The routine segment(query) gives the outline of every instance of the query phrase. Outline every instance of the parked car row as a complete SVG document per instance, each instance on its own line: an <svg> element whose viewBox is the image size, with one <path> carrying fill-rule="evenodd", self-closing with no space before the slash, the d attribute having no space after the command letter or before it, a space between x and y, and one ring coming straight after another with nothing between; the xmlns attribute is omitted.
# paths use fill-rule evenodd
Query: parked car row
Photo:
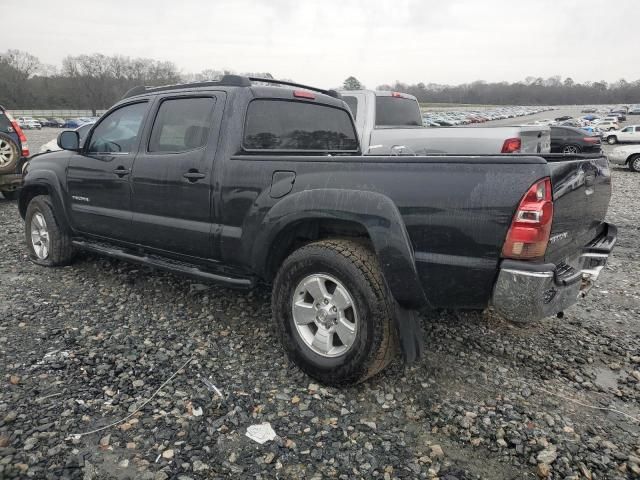
<svg viewBox="0 0 640 480"><path fill-rule="evenodd" d="M86 123L94 122L100 117L82 117L65 119L60 117L53 117L49 118L41 117L36 118L28 116L21 116L16 119L22 129L40 129L44 127L63 128L74 129Z"/></svg>
<svg viewBox="0 0 640 480"><path fill-rule="evenodd" d="M19 125L22 129L41 129L42 125L39 121L32 117L19 117L18 116L17 121Z"/></svg>
<svg viewBox="0 0 640 480"><path fill-rule="evenodd" d="M66 129L76 129L85 124L91 123L95 123L100 117L80 117L76 118L67 119L62 127Z"/></svg>
<svg viewBox="0 0 640 480"><path fill-rule="evenodd" d="M484 110L427 112L423 114L423 125L430 127L445 127L465 125L475 123L482 123L493 120L499 120L511 118L515 118L551 110L554 107L547 107L510 106L506 107L497 107Z"/></svg>

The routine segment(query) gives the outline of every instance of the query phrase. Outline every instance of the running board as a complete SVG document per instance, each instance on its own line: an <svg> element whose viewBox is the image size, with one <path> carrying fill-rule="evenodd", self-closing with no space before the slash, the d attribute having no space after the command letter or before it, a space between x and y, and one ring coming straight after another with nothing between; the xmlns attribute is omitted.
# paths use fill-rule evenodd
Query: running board
<svg viewBox="0 0 640 480"><path fill-rule="evenodd" d="M79 240L72 240L73 246L83 250L89 251L123 260L148 266L188 276L221 284L228 287L246 289L252 288L255 284L255 279L251 278L233 277L208 272L190 264L180 262L155 256L150 256L146 254L135 254L116 247Z"/></svg>

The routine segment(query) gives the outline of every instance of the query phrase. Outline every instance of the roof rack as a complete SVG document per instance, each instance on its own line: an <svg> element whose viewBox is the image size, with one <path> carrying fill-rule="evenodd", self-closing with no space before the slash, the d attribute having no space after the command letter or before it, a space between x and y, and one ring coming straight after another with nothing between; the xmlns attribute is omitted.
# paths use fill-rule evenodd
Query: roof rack
<svg viewBox="0 0 640 480"><path fill-rule="evenodd" d="M326 90L297 83L267 78L252 77L248 77L237 75L232 75L226 74L216 81L205 81L154 87L142 86L137 86L132 88L126 92L122 99L150 92L150 93L191 87L193 88L215 86L228 86L247 87L251 86L251 82L259 82L297 87L302 88L324 94L336 98L340 98L340 94L334 90Z"/></svg>
<svg viewBox="0 0 640 480"><path fill-rule="evenodd" d="M336 98L340 98L340 94L334 90L326 90L315 87L305 85L292 82L268 78L248 77L248 80L255 82L260 82L276 84L302 88L320 93Z"/></svg>
<svg viewBox="0 0 640 480"><path fill-rule="evenodd" d="M190 87L196 88L200 87L217 86L231 86L246 87L251 86L251 83L247 77L236 75L225 75L216 81L204 81L154 87L142 86L135 86L124 94L123 99L149 92L156 92L176 89Z"/></svg>

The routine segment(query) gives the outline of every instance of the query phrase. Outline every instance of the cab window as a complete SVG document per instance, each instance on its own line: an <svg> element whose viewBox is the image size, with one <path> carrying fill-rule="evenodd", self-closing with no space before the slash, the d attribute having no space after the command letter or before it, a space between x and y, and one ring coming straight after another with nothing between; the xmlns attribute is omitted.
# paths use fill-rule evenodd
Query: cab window
<svg viewBox="0 0 640 480"><path fill-rule="evenodd" d="M91 136L88 153L118 153L120 154L132 152L136 147L147 107L147 102L143 102L124 106L108 114L96 127Z"/></svg>
<svg viewBox="0 0 640 480"><path fill-rule="evenodd" d="M210 128L215 103L215 99L210 97L186 98L169 99L162 102L155 119L149 143L149 152L178 153L200 148L206 144Z"/></svg>
<svg viewBox="0 0 640 480"><path fill-rule="evenodd" d="M247 112L243 144L243 148L248 151L265 150L273 150L295 152L354 152L358 150L358 142L351 117L346 110L326 105L295 101L268 99L257 99L250 103Z"/></svg>

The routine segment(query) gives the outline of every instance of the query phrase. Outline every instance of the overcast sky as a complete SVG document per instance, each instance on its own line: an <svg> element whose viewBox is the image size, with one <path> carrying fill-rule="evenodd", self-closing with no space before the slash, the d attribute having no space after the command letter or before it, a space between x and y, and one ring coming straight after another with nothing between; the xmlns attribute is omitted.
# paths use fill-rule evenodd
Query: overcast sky
<svg viewBox="0 0 640 480"><path fill-rule="evenodd" d="M621 78L631 80L640 79L640 52L637 26L640 20L640 0L597 1L587 0L175 0L24 0L11 3L9 16L5 15L0 50L15 48L29 51L46 63L60 65L63 56L98 52L173 61L185 73L210 69L230 69L236 71L268 71L276 77L327 87L338 86L348 75L354 75L370 88L394 81L455 84L481 79L489 81L515 81L530 76L571 76L575 81L598 80L615 81Z"/></svg>

